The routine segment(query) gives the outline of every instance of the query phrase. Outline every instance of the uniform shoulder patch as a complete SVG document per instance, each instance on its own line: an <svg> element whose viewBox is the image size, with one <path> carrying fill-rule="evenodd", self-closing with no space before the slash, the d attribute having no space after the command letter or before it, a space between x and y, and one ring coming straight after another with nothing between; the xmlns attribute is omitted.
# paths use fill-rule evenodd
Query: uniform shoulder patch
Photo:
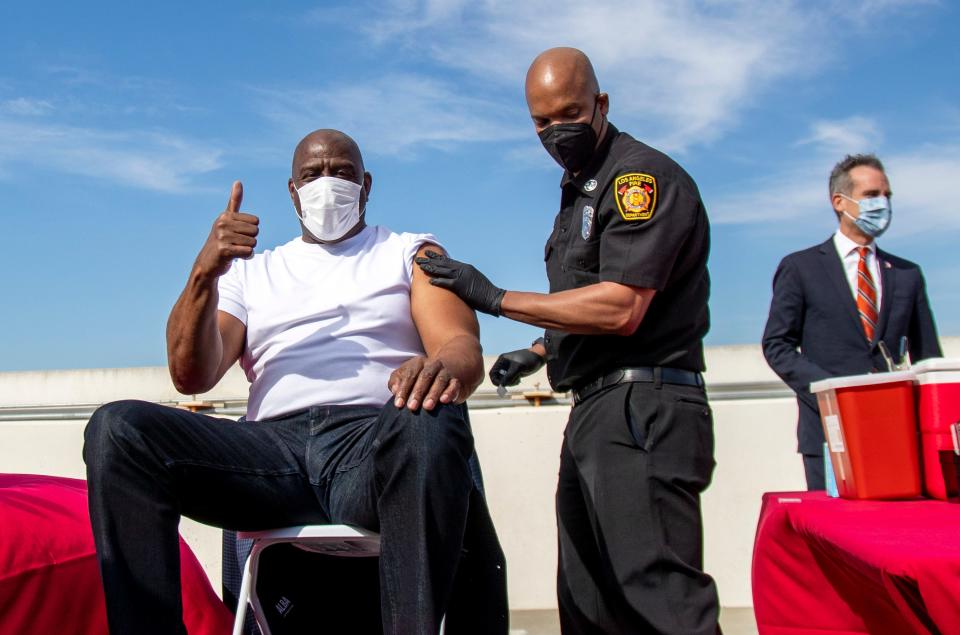
<svg viewBox="0 0 960 635"><path fill-rule="evenodd" d="M627 173L617 177L614 182L614 187L618 209L621 216L625 221L646 221L653 217L656 209L657 199L657 185L655 177L641 173Z"/></svg>

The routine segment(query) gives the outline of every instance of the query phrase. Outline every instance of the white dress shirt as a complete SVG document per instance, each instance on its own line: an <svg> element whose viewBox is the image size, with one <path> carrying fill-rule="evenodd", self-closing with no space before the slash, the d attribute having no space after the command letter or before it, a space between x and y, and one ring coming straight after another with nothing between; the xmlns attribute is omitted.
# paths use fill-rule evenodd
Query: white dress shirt
<svg viewBox="0 0 960 635"><path fill-rule="evenodd" d="M839 230L834 234L833 241L839 256L843 264L844 269L854 302L856 302L858 291L858 269L860 256L858 251L861 246L846 236ZM879 264L877 256L877 249L875 241L865 246L869 249L866 256L867 266L873 280L876 291L878 312L882 304L882 287Z"/></svg>

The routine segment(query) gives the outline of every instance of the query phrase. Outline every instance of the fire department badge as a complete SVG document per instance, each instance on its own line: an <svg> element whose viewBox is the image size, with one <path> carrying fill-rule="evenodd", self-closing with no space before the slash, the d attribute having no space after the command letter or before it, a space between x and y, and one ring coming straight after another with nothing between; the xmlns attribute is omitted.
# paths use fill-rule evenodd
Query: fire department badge
<svg viewBox="0 0 960 635"><path fill-rule="evenodd" d="M590 206L584 206L582 214L582 220L581 235L584 240L588 240L591 235L595 212L594 208Z"/></svg>
<svg viewBox="0 0 960 635"><path fill-rule="evenodd" d="M617 177L614 184L618 209L623 219L627 221L645 221L651 219L654 215L657 199L657 187L655 178L650 175L639 173L629 173Z"/></svg>

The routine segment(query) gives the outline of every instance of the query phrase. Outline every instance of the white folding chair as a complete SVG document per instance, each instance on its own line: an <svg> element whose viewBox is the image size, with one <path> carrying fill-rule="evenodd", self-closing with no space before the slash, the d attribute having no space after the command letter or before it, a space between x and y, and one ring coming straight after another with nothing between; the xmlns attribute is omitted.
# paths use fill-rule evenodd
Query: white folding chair
<svg viewBox="0 0 960 635"><path fill-rule="evenodd" d="M380 536L376 533L346 525L308 525L253 532L238 532L237 537L241 539L253 539L253 545L244 567L233 631L233 635L242 635L247 604L251 606L256 622L263 635L272 635L256 590L256 584L260 554L265 548L278 543L290 543L309 551L342 557L377 557L380 552Z"/></svg>

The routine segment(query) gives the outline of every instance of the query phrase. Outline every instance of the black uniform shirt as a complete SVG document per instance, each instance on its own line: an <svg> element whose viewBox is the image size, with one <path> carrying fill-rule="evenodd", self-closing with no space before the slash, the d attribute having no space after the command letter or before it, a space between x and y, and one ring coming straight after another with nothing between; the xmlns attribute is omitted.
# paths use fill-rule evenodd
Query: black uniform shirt
<svg viewBox="0 0 960 635"><path fill-rule="evenodd" d="M557 391L575 388L620 367L665 366L695 371L704 370L702 339L709 327L707 258L709 250L709 224L695 181L671 158L609 125L607 133L590 163L577 177L565 172L562 182L561 206L544 253L551 293L608 281L657 291L638 329L630 336L600 335L575 335L549 329L545 335L549 380Z"/></svg>

